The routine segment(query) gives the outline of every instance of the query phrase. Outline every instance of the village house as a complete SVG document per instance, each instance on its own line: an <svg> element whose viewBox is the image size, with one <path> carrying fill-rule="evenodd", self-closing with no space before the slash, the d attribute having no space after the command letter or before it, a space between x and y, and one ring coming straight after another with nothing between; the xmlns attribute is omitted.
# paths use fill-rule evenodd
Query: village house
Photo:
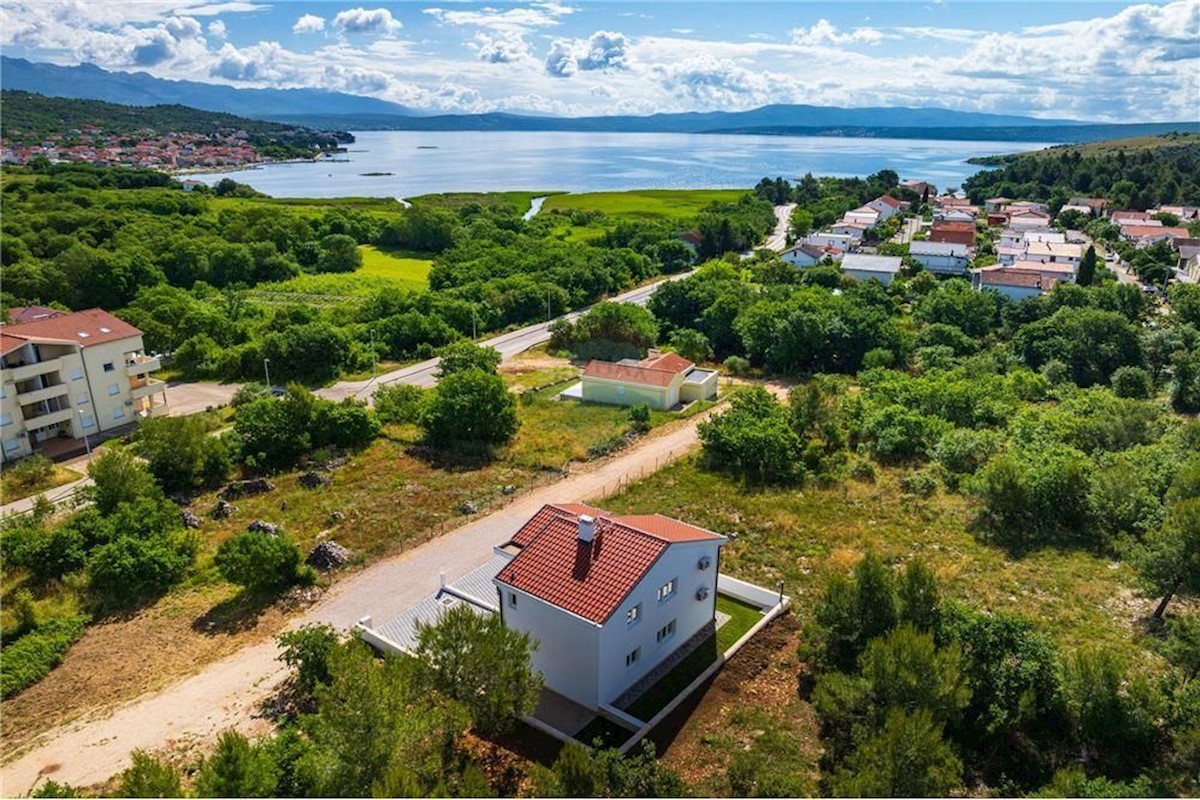
<svg viewBox="0 0 1200 800"><path fill-rule="evenodd" d="M1193 256L1200 255L1200 238L1178 238L1174 240L1174 244L1179 254L1181 261L1190 260Z"/></svg>
<svg viewBox="0 0 1200 800"><path fill-rule="evenodd" d="M879 280L884 286L889 285L902 268L902 259L898 257L857 254L847 254L842 261L841 266L844 273L861 281L866 281L873 278Z"/></svg>
<svg viewBox="0 0 1200 800"><path fill-rule="evenodd" d="M658 514L618 515L580 503L546 504L507 541L494 549L491 561L455 582L443 582L442 589L403 614L376 627L368 617L360 621L359 632L371 645L395 652L413 653L417 645L419 624L434 624L444 609L463 604L480 615L498 614L506 627L528 634L538 645L532 656L534 669L542 674L547 690L592 711L611 704L659 667L711 637L718 625L716 604L722 535Z"/></svg>
<svg viewBox="0 0 1200 800"><path fill-rule="evenodd" d="M1139 248L1146 247L1164 241L1170 241L1188 238L1189 234L1186 228L1165 226L1154 220L1155 224L1123 224L1120 229L1120 235L1122 239L1135 242Z"/></svg>
<svg viewBox="0 0 1200 800"><path fill-rule="evenodd" d="M797 267L810 267L818 264L831 253L826 249L815 245L804 243L794 245L779 255L784 262Z"/></svg>
<svg viewBox="0 0 1200 800"><path fill-rule="evenodd" d="M966 208L960 207L945 208L934 212L933 219L936 220L974 223L976 214Z"/></svg>
<svg viewBox="0 0 1200 800"><path fill-rule="evenodd" d="M847 212L841 218L840 222L857 223L862 225L869 229L875 227L880 222L882 218L879 212L868 206L863 206Z"/></svg>
<svg viewBox="0 0 1200 800"><path fill-rule="evenodd" d="M1060 213L1063 211L1077 211L1095 217L1100 217L1104 215L1107 209L1108 201L1102 198L1072 197L1069 201L1060 208Z"/></svg>
<svg viewBox="0 0 1200 800"><path fill-rule="evenodd" d="M1035 273L1044 277L1054 278L1058 282L1074 282L1077 274L1077 267L1067 263L1046 262L1018 259L1010 265L1006 265L1007 269L1014 271Z"/></svg>
<svg viewBox="0 0 1200 800"><path fill-rule="evenodd" d="M626 359L616 362L592 360L584 367L577 395L570 389L563 393L566 398L578 397L584 401L615 405L631 406L643 403L656 410L670 410L691 402L716 398L718 388L718 372L697 368L694 363L674 353L662 354L652 349L644 360Z"/></svg>
<svg viewBox="0 0 1200 800"><path fill-rule="evenodd" d="M1024 259L1032 262L1065 264L1077 271L1082 257L1082 249L1080 245L1054 242L1035 241L1028 242Z"/></svg>
<svg viewBox="0 0 1200 800"><path fill-rule="evenodd" d="M974 247L976 242L976 227L974 222L933 221L927 241L956 243L970 247Z"/></svg>
<svg viewBox="0 0 1200 800"><path fill-rule="evenodd" d="M1143 225L1144 224L1154 223L1161 224L1161 222L1152 220L1150 212L1141 211L1121 210L1111 212L1110 217L1111 221L1119 226L1128 223Z"/></svg>
<svg viewBox="0 0 1200 800"><path fill-rule="evenodd" d="M1049 214L1043 211L1031 208L1023 209L1006 212L1007 226L1017 229L1039 228L1048 227L1052 221Z"/></svg>
<svg viewBox="0 0 1200 800"><path fill-rule="evenodd" d="M904 205L902 201L887 195L883 195L867 203L864 208L869 208L875 211L878 215L880 221L884 221L894 216L899 213Z"/></svg>
<svg viewBox="0 0 1200 800"><path fill-rule="evenodd" d="M870 227L862 223L842 220L830 225L830 232L836 235L849 237L861 241Z"/></svg>
<svg viewBox="0 0 1200 800"><path fill-rule="evenodd" d="M923 198L927 197L935 199L937 192L936 186L922 180L914 179L909 179L901 182L900 186L913 192L919 197Z"/></svg>
<svg viewBox="0 0 1200 800"><path fill-rule="evenodd" d="M802 243L819 247L832 247L844 252L849 251L858 246L862 237L850 234L835 233L831 231L809 233L804 239Z"/></svg>
<svg viewBox="0 0 1200 800"><path fill-rule="evenodd" d="M9 317L18 321L0 325L0 454L5 462L60 444L61 439L73 440L126 425L144 416L159 416L167 412L166 383L148 376L160 367L159 359L144 355L141 330L97 308L68 314L38 307L12 310ZM64 450L76 443L66 441Z"/></svg>
<svg viewBox="0 0 1200 800"><path fill-rule="evenodd" d="M1166 205L1155 208L1153 214L1163 213L1172 215L1184 222L1200 220L1200 207L1190 206Z"/></svg>
<svg viewBox="0 0 1200 800"><path fill-rule="evenodd" d="M949 242L913 241L909 248L909 256L929 271L940 274L965 275L971 258L971 249L964 244Z"/></svg>
<svg viewBox="0 0 1200 800"><path fill-rule="evenodd" d="M1056 277L995 265L988 267L972 270L972 287L977 291L993 291L1015 301L1023 300L1027 298L1049 293L1057 284Z"/></svg>

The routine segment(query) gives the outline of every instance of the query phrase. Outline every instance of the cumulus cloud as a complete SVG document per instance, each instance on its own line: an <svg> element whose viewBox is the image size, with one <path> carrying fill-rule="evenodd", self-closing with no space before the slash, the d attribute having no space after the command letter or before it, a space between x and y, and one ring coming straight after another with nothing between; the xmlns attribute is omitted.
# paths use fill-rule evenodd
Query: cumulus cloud
<svg viewBox="0 0 1200 800"><path fill-rule="evenodd" d="M522 36L511 34L500 34L494 35L480 32L476 35L469 46L475 48L480 59L489 63L511 63L525 60L530 58L530 45Z"/></svg>
<svg viewBox="0 0 1200 800"><path fill-rule="evenodd" d="M624 69L628 67L627 56L630 42L623 33L608 31L597 31L586 39L573 39L557 38L552 41L545 60L545 69L548 74L555 77L568 77L582 71L614 69Z"/></svg>
<svg viewBox="0 0 1200 800"><path fill-rule="evenodd" d="M240 49L226 43L217 54L217 59L210 67L210 75L232 81L266 83L282 83L296 80L297 71L282 59L285 52L278 42L260 42L255 45Z"/></svg>
<svg viewBox="0 0 1200 800"><path fill-rule="evenodd" d="M378 94L384 92L389 88L391 81L388 75L377 71L349 68L338 65L329 65L324 68L323 75L325 85L338 90L356 94Z"/></svg>
<svg viewBox="0 0 1200 800"><path fill-rule="evenodd" d="M207 26L208 33L218 39L225 39L227 36L227 29L225 23L220 20L215 20Z"/></svg>
<svg viewBox="0 0 1200 800"><path fill-rule="evenodd" d="M292 28L293 34L306 34L319 32L325 29L326 20L322 17L310 13L306 13L296 20Z"/></svg>
<svg viewBox="0 0 1200 800"><path fill-rule="evenodd" d="M843 33L826 19L820 19L809 28L800 27L791 31L792 41L796 45L809 47L826 46L841 46L849 44L860 44L875 45L890 37L875 28L863 27Z"/></svg>
<svg viewBox="0 0 1200 800"><path fill-rule="evenodd" d="M470 10L446 9L435 7L424 9L424 13L429 14L443 24L481 28L494 31L506 31L512 33L520 33L539 28L553 27L561 24L561 18L574 12L573 8L557 2L544 2L521 7L516 7L504 10L488 7Z"/></svg>
<svg viewBox="0 0 1200 800"><path fill-rule="evenodd" d="M749 104L758 104L771 96L772 82L767 74L749 69L731 59L719 59L709 55L699 55L671 64L657 65L654 70L663 88L677 97L681 97L707 108L731 106L743 107Z"/></svg>
<svg viewBox="0 0 1200 800"><path fill-rule="evenodd" d="M394 33L402 28L401 22L393 17L390 11L385 8L366 9L361 7L341 11L333 18L333 28L341 33L356 34Z"/></svg>

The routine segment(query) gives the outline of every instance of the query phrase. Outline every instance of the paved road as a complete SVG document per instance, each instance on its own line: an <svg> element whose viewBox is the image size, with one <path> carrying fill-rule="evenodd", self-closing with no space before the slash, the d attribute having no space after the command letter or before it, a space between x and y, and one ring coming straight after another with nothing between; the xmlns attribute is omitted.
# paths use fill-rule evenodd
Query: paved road
<svg viewBox="0 0 1200 800"><path fill-rule="evenodd" d="M894 235L890 241L894 243L904 244L912 242L912 237L921 230L922 220L920 217L911 217L903 219L901 229Z"/></svg>
<svg viewBox="0 0 1200 800"><path fill-rule="evenodd" d="M777 252L781 252L787 249L787 236L790 226L790 218L793 211L796 207L795 203L775 206L776 226L773 232L767 239L764 246Z"/></svg>
<svg viewBox="0 0 1200 800"><path fill-rule="evenodd" d="M434 374L440 359L434 358L381 375L374 379L358 381L341 381L329 387L315 391L318 396L337 401L347 397L368 398L379 386L400 382L428 388L434 386L436 382ZM506 361L531 348L549 341L551 322L543 322L493 337L479 343L483 346L493 347L501 353L502 360ZM686 278L691 271L671 276L612 298L616 301L645 305L661 283ZM557 319L575 320L587 311L586 308L565 315Z"/></svg>
<svg viewBox="0 0 1200 800"><path fill-rule="evenodd" d="M246 647L184 680L122 706L105 717L102 712L43 734L34 749L0 769L0 797L26 794L41 775L51 771L56 781L85 786L103 781L127 766L131 750L208 741L228 727L253 730L255 708L285 676L272 641ZM583 500L599 501L613 491L618 482L653 472L685 454L698 444L696 426L711 411L654 434L629 451L518 498L505 507L398 556L380 562L337 584L329 594L294 623L326 622L345 629L367 614L381 623L436 590L442 571L450 581L483 564L490 557L493 546L506 540L544 503Z"/></svg>

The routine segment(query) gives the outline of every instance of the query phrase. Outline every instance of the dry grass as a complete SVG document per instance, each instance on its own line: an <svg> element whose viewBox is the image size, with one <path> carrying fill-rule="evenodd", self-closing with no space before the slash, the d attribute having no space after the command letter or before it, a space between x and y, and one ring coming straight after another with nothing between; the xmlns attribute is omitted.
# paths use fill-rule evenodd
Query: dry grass
<svg viewBox="0 0 1200 800"><path fill-rule="evenodd" d="M80 473L55 464L50 475L46 480L41 480L31 485L25 485L12 475L10 471L0 479L0 504L8 504L64 485L79 480L85 476Z"/></svg>

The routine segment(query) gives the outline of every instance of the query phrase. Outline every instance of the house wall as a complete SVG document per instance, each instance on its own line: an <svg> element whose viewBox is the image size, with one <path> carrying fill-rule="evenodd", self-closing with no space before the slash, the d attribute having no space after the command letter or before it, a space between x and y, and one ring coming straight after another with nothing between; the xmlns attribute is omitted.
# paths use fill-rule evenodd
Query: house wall
<svg viewBox="0 0 1200 800"><path fill-rule="evenodd" d="M89 433L108 430L136 421L130 393L130 382L126 369L126 353L142 351L142 338L138 336L83 348L83 362L92 394L91 406L95 417L96 429L88 429Z"/></svg>
<svg viewBox="0 0 1200 800"><path fill-rule="evenodd" d="M981 286L983 290L996 292L1014 301L1019 301L1042 294L1040 289L1033 287L1003 286L996 285Z"/></svg>
<svg viewBox="0 0 1200 800"><path fill-rule="evenodd" d="M600 631L600 649L599 696L603 702L612 702L714 618L718 566L719 540L671 544ZM676 592L661 603L657 598L658 589L672 579L676 580ZM657 642L657 632L671 621L675 620L675 633L666 639ZM640 619L631 625L627 621L627 611L639 603L641 607ZM626 667L625 656L636 648L641 648L640 656L636 664ZM697 599L697 591L703 587L708 589L708 596L702 601ZM706 570L698 567L701 557L707 557L710 563Z"/></svg>
<svg viewBox="0 0 1200 800"><path fill-rule="evenodd" d="M680 400L685 403L700 400L708 400L717 396L719 374L714 372L700 384L684 382L680 389Z"/></svg>
<svg viewBox="0 0 1200 800"><path fill-rule="evenodd" d="M526 593L501 585L501 614L505 625L511 629L527 633L540 644L532 657L533 667L543 674L546 687L588 708L596 708L598 704L600 626L594 624ZM515 608L510 601L514 594L518 597Z"/></svg>
<svg viewBox="0 0 1200 800"><path fill-rule="evenodd" d="M849 275L860 281L867 281L873 278L877 279L885 286L889 285L894 276L892 273L871 271L852 269L844 269L845 274Z"/></svg>
<svg viewBox="0 0 1200 800"><path fill-rule="evenodd" d="M819 262L810 255L798 249L791 249L781 254L780 258L785 262L791 265L799 267L806 267L813 266Z"/></svg>
<svg viewBox="0 0 1200 800"><path fill-rule="evenodd" d="M583 401L628 406L645 403L653 409L664 410L672 407L679 402L679 394L682 376L678 376L669 387L659 387L613 381L583 376L581 381Z"/></svg>
<svg viewBox="0 0 1200 800"><path fill-rule="evenodd" d="M969 260L960 256L928 254L910 254L913 259L930 271L957 274L965 274Z"/></svg>

